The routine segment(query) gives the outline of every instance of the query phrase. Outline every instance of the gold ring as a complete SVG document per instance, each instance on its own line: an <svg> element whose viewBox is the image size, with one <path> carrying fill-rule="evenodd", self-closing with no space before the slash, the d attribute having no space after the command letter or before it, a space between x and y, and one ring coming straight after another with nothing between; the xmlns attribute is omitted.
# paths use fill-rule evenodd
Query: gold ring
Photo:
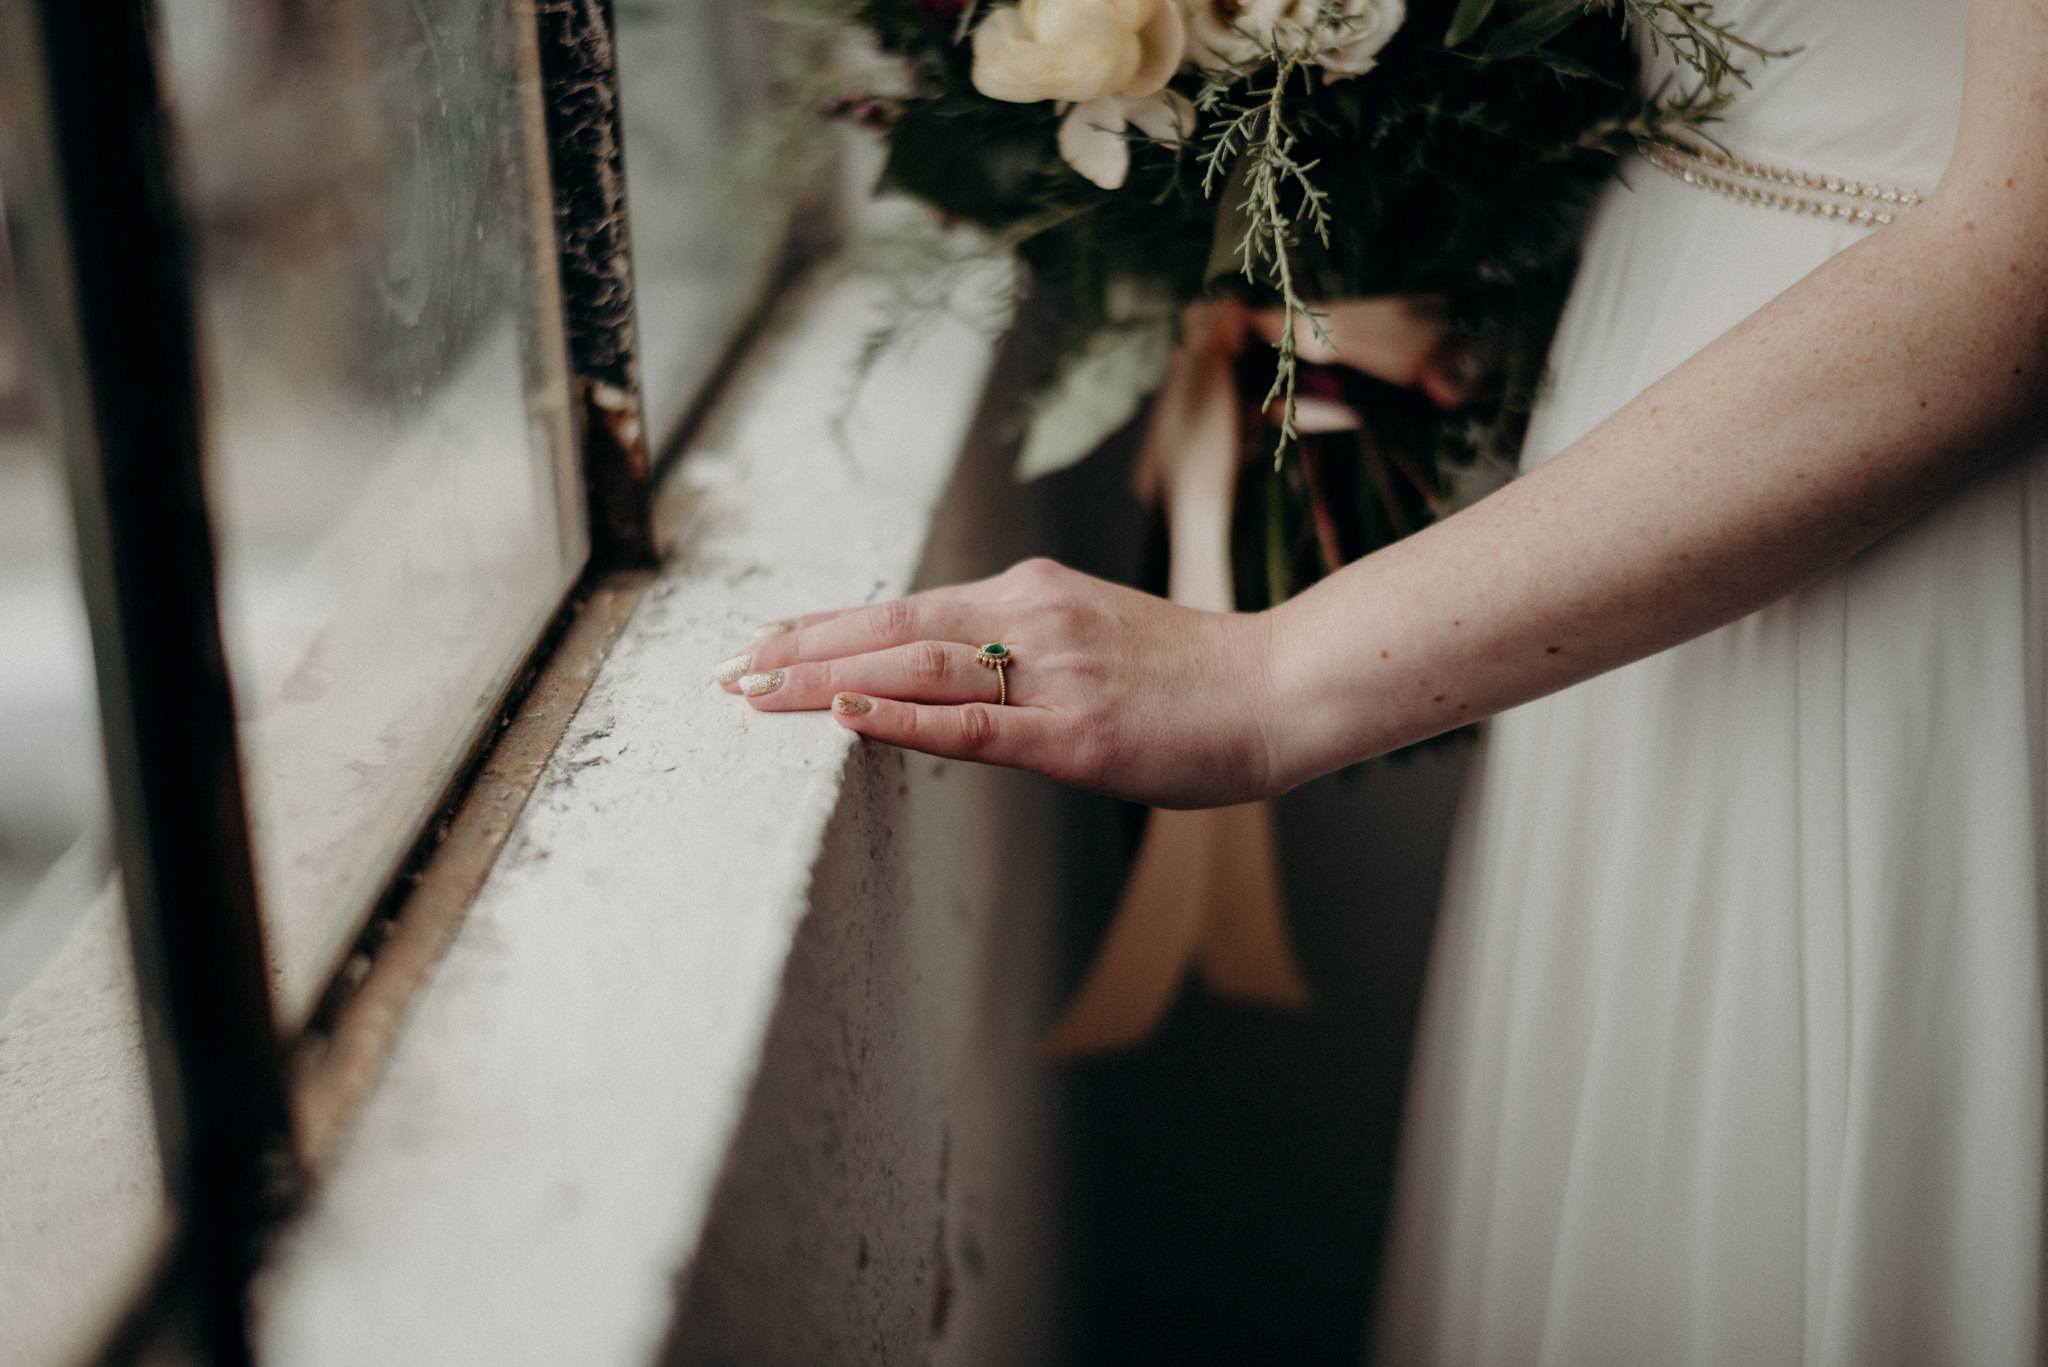
<svg viewBox="0 0 2048 1367"><path fill-rule="evenodd" d="M1008 647L1000 643L991 643L981 647L975 658L982 667L994 669L997 673L999 685L999 706L1007 704L1006 668L1014 662L1013 654Z"/></svg>

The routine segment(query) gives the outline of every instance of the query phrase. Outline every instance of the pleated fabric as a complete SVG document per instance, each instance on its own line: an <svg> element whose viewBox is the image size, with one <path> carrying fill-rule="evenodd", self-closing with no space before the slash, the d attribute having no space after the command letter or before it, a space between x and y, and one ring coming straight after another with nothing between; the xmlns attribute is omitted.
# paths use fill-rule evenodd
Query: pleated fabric
<svg viewBox="0 0 2048 1367"><path fill-rule="evenodd" d="M2042 1361L2044 851L2048 851L2048 453L2008 463L1807 590L1698 640L1503 715L1491 723L1455 843L1415 1070L1376 1353L1386 1367L1486 1364L1858 1367L2017 1364ZM1532 427L1525 466L1548 457L1860 234L1859 229L1726 200L1638 165L1601 203L1553 359L1554 387ZM1954 142L1964 5L1957 0L1756 0L1719 7L1742 31L1801 54L1765 69L1720 136L1741 157L1931 188Z"/></svg>

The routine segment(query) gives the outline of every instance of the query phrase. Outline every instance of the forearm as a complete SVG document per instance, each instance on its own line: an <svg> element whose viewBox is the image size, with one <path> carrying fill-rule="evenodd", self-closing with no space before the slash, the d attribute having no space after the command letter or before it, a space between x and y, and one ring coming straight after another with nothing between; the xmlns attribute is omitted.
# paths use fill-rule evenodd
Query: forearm
<svg viewBox="0 0 2048 1367"><path fill-rule="evenodd" d="M1840 255L1671 374L1571 448L1484 501L1339 573L1264 618L1274 724L1267 736L1275 789L1513 706L1678 643L1753 611L1872 544L2041 427L2048 297L2038 231L2023 206L2039 203L2043 174L1986 182L1990 168L1961 165L1919 212Z"/></svg>

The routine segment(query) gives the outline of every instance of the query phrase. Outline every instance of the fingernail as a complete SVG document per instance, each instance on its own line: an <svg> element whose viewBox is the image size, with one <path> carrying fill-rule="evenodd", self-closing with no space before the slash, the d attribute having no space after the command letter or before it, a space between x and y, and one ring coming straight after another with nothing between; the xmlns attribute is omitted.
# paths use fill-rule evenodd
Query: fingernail
<svg viewBox="0 0 2048 1367"><path fill-rule="evenodd" d="M776 635L790 633L796 630L796 623L791 620L779 620L760 625L754 628L753 635L756 640Z"/></svg>
<svg viewBox="0 0 2048 1367"><path fill-rule="evenodd" d="M751 652L741 652L719 663L715 668L713 674L714 680L721 684L728 684L750 671L752 659Z"/></svg>
<svg viewBox="0 0 2048 1367"><path fill-rule="evenodd" d="M834 711L842 715L855 716L870 713L873 709L873 702L865 697L842 693L834 696L833 705Z"/></svg>
<svg viewBox="0 0 2048 1367"><path fill-rule="evenodd" d="M785 672L780 669L762 673L746 675L738 680L741 692L747 697L756 697L770 693L781 687L785 679Z"/></svg>

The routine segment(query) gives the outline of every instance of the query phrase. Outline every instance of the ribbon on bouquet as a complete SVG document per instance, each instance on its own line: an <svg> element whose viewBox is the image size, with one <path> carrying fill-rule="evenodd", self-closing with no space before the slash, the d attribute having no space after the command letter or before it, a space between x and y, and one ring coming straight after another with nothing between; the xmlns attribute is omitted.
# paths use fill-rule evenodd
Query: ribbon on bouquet
<svg viewBox="0 0 2048 1367"><path fill-rule="evenodd" d="M1311 997L1289 939L1278 874L1269 802L1209 809L1151 811L1128 883L1100 949L1075 996L1039 1046L1047 1055L1066 1056L1125 1048L1149 1036L1169 1009L1191 967L1218 996L1290 1010L1304 1009ZM1243 411L1234 366L1254 323L1244 305L1227 299L1193 305L1184 316L1182 337L1154 403L1139 459L1140 482L1162 498L1169 536L1169 599L1189 607L1216 612L1234 611L1231 527L1243 441Z"/></svg>

